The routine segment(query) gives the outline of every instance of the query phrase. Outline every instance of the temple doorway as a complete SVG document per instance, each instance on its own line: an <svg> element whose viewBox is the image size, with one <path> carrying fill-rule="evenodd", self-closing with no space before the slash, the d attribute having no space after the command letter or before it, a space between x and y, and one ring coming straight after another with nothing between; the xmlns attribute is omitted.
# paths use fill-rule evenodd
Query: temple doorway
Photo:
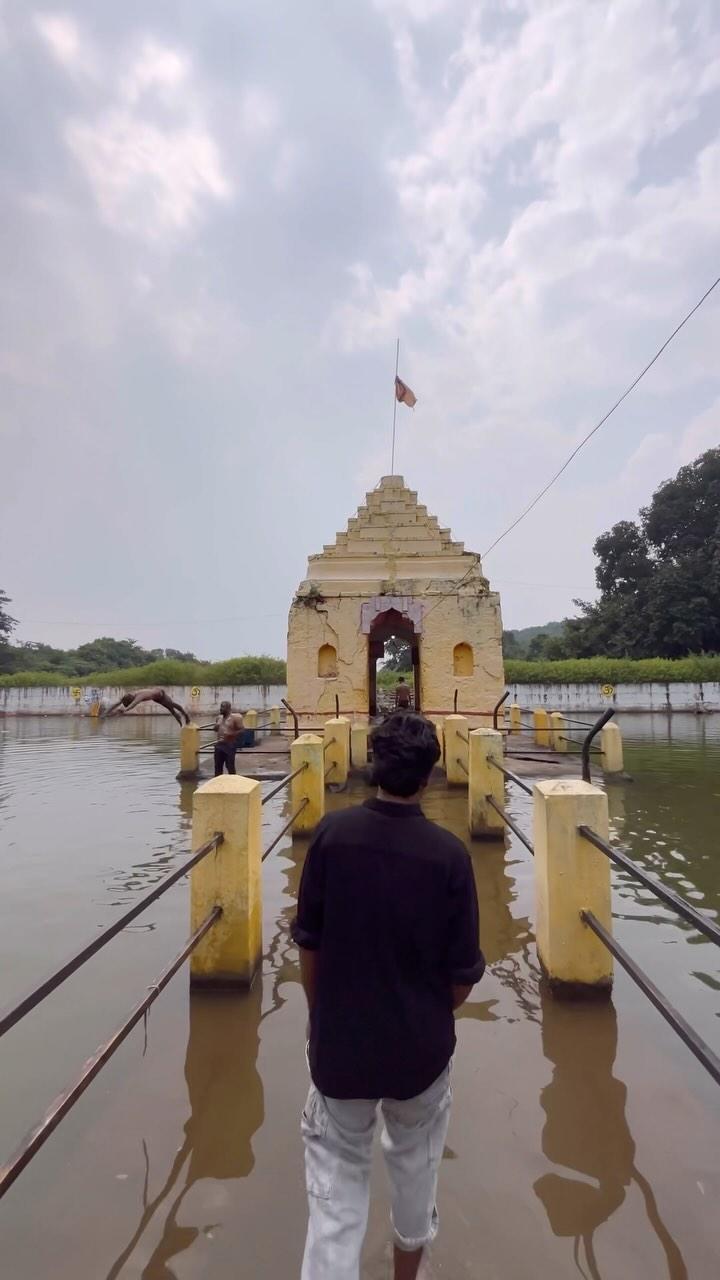
<svg viewBox="0 0 720 1280"><path fill-rule="evenodd" d="M420 663L420 636L416 634L413 622L403 614L392 608L378 615L371 624L368 640L369 685L369 715L374 716L392 709L378 688L378 664L385 661L390 652L387 647L392 641L399 651L407 646L410 652L410 671L402 673L411 693L411 706L418 712L421 708Z"/></svg>

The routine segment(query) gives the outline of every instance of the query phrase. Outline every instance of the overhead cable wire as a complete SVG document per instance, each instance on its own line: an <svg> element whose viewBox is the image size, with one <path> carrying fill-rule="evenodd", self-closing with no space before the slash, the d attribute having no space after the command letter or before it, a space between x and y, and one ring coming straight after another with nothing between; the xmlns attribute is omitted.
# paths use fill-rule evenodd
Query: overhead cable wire
<svg viewBox="0 0 720 1280"><path fill-rule="evenodd" d="M508 534L514 530L542 499L561 476L584 446L601 428L616 410L631 393L683 328L720 283L720 275L713 282L701 297L675 328L651 359L611 407L579 443L544 487L520 514L494 541L482 554L482 558L488 555ZM472 565L462 577L453 585L452 589L439 597L426 613L430 613L445 598L454 593L474 571L476 566Z"/></svg>
<svg viewBox="0 0 720 1280"><path fill-rule="evenodd" d="M720 282L719 276L672 332L655 354L612 406L578 444L545 486L521 513L495 540L482 555L486 556L527 516L548 492L585 445L601 428L645 376L681 330L703 304Z"/></svg>

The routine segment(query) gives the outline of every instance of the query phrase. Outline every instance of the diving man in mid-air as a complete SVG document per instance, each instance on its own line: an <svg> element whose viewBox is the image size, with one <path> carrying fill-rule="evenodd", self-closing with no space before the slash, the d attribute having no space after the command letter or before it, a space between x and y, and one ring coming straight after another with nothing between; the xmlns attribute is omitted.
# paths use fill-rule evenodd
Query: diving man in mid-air
<svg viewBox="0 0 720 1280"><path fill-rule="evenodd" d="M190 724L190 717L184 708L170 698L163 688L153 688L128 693L110 707L105 714L107 717L132 710L140 704L147 701L154 702L170 713L182 727L184 717L185 724Z"/></svg>

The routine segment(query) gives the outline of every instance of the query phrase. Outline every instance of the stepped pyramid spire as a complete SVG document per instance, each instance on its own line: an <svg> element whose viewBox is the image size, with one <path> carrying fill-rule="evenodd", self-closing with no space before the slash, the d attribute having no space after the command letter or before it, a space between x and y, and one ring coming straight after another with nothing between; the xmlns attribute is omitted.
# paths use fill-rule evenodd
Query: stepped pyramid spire
<svg viewBox="0 0 720 1280"><path fill-rule="evenodd" d="M364 567L368 579L399 580L419 577L427 581L456 581L462 578L475 591L487 588L478 554L465 550L464 544L454 540L450 528L440 526L438 519L419 503L417 493L407 487L402 476L383 476L377 488L367 494L365 502L349 520L346 530L337 533L335 541L325 545L321 554L310 556L307 578L311 581L336 580L348 572L355 579Z"/></svg>

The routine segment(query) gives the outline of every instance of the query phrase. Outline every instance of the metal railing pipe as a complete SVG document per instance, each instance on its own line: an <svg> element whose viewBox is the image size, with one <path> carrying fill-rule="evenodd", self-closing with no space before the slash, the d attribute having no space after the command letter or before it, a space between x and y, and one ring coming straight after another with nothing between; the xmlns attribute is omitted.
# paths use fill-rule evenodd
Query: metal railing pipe
<svg viewBox="0 0 720 1280"><path fill-rule="evenodd" d="M493 758L489 756L489 764L501 772L505 778L517 786L528 795L532 795L532 788L526 784L515 774L506 768Z"/></svg>
<svg viewBox="0 0 720 1280"><path fill-rule="evenodd" d="M497 804L493 797L487 796L487 803L497 812L506 824L534 857L535 851L531 842L513 820L501 806Z"/></svg>
<svg viewBox="0 0 720 1280"><path fill-rule="evenodd" d="M150 987L147 994L108 1041L101 1045L85 1064L80 1075L49 1107L40 1123L27 1134L9 1160L0 1169L0 1199L8 1191L23 1170L42 1147L61 1121L151 1006L201 940L222 914L221 907L215 907L189 939L181 951Z"/></svg>
<svg viewBox="0 0 720 1280"><path fill-rule="evenodd" d="M634 981L717 1083L720 1084L720 1059L707 1044L676 1010L617 940L604 928L591 911L582 911L580 914L583 921L595 934Z"/></svg>
<svg viewBox="0 0 720 1280"><path fill-rule="evenodd" d="M0 1015L0 1037L36 1007L50 994L173 885L187 874L203 859L223 842L223 834L219 832L206 842L184 863L139 900L133 906L48 976L16 1004Z"/></svg>
<svg viewBox="0 0 720 1280"><path fill-rule="evenodd" d="M262 855L261 862L264 862L269 855L301 814L309 803L308 797L305 797L299 806L277 836L268 847Z"/></svg>
<svg viewBox="0 0 720 1280"><path fill-rule="evenodd" d="M498 701L493 709L493 728L497 730L498 728L498 715L501 707L510 696L510 691L506 690L502 697Z"/></svg>
<svg viewBox="0 0 720 1280"><path fill-rule="evenodd" d="M688 901L643 869L629 857L608 843L589 827L583 824L578 827L579 833L595 847L602 852L616 865L627 872L640 882L686 921L716 944L720 946L720 927L697 910Z"/></svg>
<svg viewBox="0 0 720 1280"><path fill-rule="evenodd" d="M297 769L283 777L276 787L262 797L261 805L263 805L273 798L286 786L290 784L292 780L308 768L308 763L305 762Z"/></svg>
<svg viewBox="0 0 720 1280"><path fill-rule="evenodd" d="M299 726L298 715L285 698L282 698L281 701L290 714L293 721L294 733L295 740L299 735Z"/></svg>
<svg viewBox="0 0 720 1280"><path fill-rule="evenodd" d="M585 782L591 782L590 762L589 758L590 754L591 745L594 738L614 715L614 709L611 708L606 710L593 726L585 738L582 747L582 777Z"/></svg>

